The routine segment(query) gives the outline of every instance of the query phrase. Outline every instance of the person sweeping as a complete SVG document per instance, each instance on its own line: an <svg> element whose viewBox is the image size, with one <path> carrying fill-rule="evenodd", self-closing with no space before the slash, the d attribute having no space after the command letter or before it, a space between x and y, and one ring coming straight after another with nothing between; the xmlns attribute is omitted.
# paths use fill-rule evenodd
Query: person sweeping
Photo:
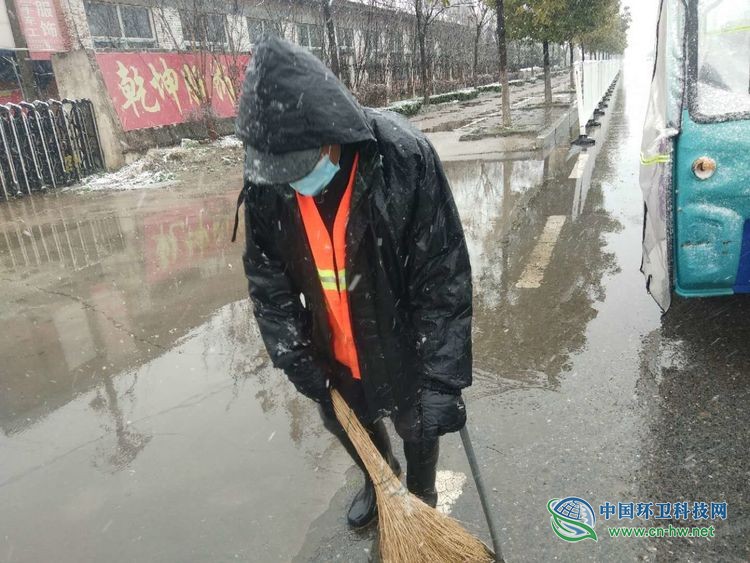
<svg viewBox="0 0 750 563"><path fill-rule="evenodd" d="M362 528L377 519L374 485L334 412L329 388L336 388L356 414L379 452L398 476L402 471L392 452L383 418L390 417L404 444L407 489L432 507L438 502L435 484L440 436L463 428L467 418L461 390L471 385L472 284L469 258L461 224L441 162L427 138L396 113L361 107L345 87L312 53L278 38L269 38L257 45L244 80L237 118L237 133L246 146L244 185L237 205L245 204L246 248L243 259L256 320L273 365L283 370L299 392L318 403L325 427L337 437L363 471L366 484L354 497L346 519L351 527Z"/></svg>

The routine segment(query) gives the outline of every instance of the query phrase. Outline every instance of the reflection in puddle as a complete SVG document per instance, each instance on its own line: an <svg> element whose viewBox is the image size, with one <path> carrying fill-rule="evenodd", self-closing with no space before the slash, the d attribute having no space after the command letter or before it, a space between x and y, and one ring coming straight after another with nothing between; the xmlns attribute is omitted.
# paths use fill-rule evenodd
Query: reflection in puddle
<svg viewBox="0 0 750 563"><path fill-rule="evenodd" d="M6 414L17 406L1 393L3 417L0 421L0 500L6 509L0 517L7 553L15 551L12 561L110 561L113 547L121 546L128 559L149 560L152 553L166 553L169 560L229 561L239 552L242 560L290 559L297 548L295 543L267 543L268 537L298 538L314 513L327 505L350 463L347 455L321 427L314 403L299 396L283 375L258 358L265 355L247 299L220 307L209 319L185 334L166 352L118 375L97 368L85 390L79 386L75 396L68 388L76 381L55 381L65 405L36 404L10 421ZM306 509L289 514L290 478L295 501ZM28 386L30 396L42 389L36 380Z"/></svg>
<svg viewBox="0 0 750 563"><path fill-rule="evenodd" d="M0 231L0 266L5 270L19 272L29 269L55 265L76 270L98 264L106 257L124 250L123 233L118 219L114 214L100 218L93 219L67 220L63 218L53 221L29 225L24 221L16 221L8 225Z"/></svg>
<svg viewBox="0 0 750 563"><path fill-rule="evenodd" d="M54 412L47 412L48 405L28 405L17 401L25 396L40 397L44 391L38 380L32 380L26 388L15 387L15 394L3 395L0 427L7 438L17 437L26 442L46 445L31 455L4 460L6 479L22 466L33 465L35 456L45 457L56 451L65 450L90 441L96 446L91 462L93 466L105 471L117 471L128 468L153 437L148 420L178 408L195 406L218 390L229 390L227 410L236 402L252 400L261 416L279 415L285 422L291 442L300 445L306 436L319 434L320 430L313 422L318 415L310 402L300 397L266 359L265 350L253 319L249 300L242 300L223 307L206 322L184 335L172 349L139 367L116 374L104 368L93 369L85 389L79 388L76 393L66 392L64 381L48 380L48 384L57 389L68 404L58 406ZM75 430L50 443L43 438L51 435L51 428L61 425ZM25 412L8 420L8 414L25 406ZM241 397L240 391L249 387L252 394Z"/></svg>
<svg viewBox="0 0 750 563"><path fill-rule="evenodd" d="M0 354L5 360L3 391L0 395L0 428L12 434L63 405L85 390L98 389L92 406L112 415L111 424L123 441L119 456L127 456L124 451L136 449L143 439L127 435L127 429L118 414L117 395L107 388L110 376L137 366L170 348L177 339L202 322L220 306L246 296L242 274L231 265L239 263L240 245L229 246L229 224L234 208L232 198L221 196L179 200L167 192L154 204L133 213L133 201L142 195L134 193L112 197L84 198L71 194L56 197L34 198L3 204L0 222L0 271L4 279L5 298L0 314Z"/></svg>
<svg viewBox="0 0 750 563"><path fill-rule="evenodd" d="M512 223L512 213L530 189L541 185L544 177L545 161L539 160L509 161L450 161L444 165L462 221L472 266L474 286L483 290L476 292L475 301L488 301L497 305L499 294L493 289L501 286L504 263L504 241Z"/></svg>
<svg viewBox="0 0 750 563"><path fill-rule="evenodd" d="M585 345L585 328L597 313L593 303L603 298L602 275L615 266L613 256L604 252L604 234L617 228L617 224L604 210L602 193L598 186L590 186L598 148L586 162L578 178L568 178L575 161L567 149L555 149L543 160L448 162L445 167L463 222L473 269L474 293L474 363L476 376L487 381L484 392L493 393L515 386L555 386L557 377L568 367L570 355ZM551 217L570 218L563 226L548 266L534 287L519 282L533 257L533 251ZM588 221L578 223L577 218L585 215Z"/></svg>

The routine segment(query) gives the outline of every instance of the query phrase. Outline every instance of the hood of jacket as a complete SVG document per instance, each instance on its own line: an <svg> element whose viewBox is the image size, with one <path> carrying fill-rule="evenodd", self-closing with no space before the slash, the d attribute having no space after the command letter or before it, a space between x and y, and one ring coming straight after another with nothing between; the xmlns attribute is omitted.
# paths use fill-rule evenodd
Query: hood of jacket
<svg viewBox="0 0 750 563"><path fill-rule="evenodd" d="M268 38L261 42L254 51L244 79L238 110L236 128L238 137L258 151L276 154L315 148L328 144L347 144L375 139L362 108L347 89L320 60L307 50L278 38Z"/></svg>

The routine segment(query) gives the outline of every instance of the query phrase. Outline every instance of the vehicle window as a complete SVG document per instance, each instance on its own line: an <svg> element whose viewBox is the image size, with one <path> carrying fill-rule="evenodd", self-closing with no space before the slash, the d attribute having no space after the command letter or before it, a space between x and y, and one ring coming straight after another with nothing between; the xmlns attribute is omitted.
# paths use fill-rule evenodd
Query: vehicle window
<svg viewBox="0 0 750 563"><path fill-rule="evenodd" d="M750 112L750 3L745 0L701 0L699 12L698 47L698 81L697 100L699 113L709 117L715 117L729 114Z"/></svg>

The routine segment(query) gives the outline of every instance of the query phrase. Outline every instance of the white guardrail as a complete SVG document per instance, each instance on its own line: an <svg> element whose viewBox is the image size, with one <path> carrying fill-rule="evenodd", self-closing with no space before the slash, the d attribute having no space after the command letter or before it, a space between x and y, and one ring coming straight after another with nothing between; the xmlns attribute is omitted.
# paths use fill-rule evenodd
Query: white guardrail
<svg viewBox="0 0 750 563"><path fill-rule="evenodd" d="M586 136L586 127L590 120L594 119L595 112L621 68L621 59L610 59L608 60L592 60L574 63L575 81L579 116L580 132L582 136Z"/></svg>

